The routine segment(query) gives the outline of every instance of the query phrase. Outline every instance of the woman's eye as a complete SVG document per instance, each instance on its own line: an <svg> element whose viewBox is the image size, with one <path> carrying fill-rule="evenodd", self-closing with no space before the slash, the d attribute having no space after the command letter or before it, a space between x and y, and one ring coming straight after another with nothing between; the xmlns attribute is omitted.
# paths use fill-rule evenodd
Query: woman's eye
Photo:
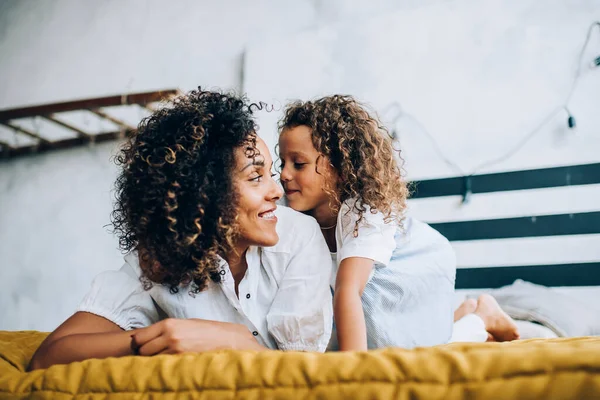
<svg viewBox="0 0 600 400"><path fill-rule="evenodd" d="M261 182L262 180L263 175L259 175L255 177L250 179L250 181L255 182Z"/></svg>

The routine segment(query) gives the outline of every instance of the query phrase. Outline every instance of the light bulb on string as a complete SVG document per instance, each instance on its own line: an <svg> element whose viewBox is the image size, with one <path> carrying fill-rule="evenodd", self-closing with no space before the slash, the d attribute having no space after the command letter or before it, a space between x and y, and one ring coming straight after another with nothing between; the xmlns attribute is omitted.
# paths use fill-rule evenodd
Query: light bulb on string
<svg viewBox="0 0 600 400"><path fill-rule="evenodd" d="M567 107L564 107L564 108L567 113L567 124L569 128L570 129L574 129L576 126L576 122L575 118L571 113Z"/></svg>

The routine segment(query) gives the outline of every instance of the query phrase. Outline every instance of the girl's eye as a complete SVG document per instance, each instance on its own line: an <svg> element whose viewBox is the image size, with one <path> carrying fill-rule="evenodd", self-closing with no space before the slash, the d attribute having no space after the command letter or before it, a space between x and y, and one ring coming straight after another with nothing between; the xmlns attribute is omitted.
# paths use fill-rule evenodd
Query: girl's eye
<svg viewBox="0 0 600 400"><path fill-rule="evenodd" d="M295 164L294 162L294 167L297 169L301 169L308 163L300 163L296 162Z"/></svg>

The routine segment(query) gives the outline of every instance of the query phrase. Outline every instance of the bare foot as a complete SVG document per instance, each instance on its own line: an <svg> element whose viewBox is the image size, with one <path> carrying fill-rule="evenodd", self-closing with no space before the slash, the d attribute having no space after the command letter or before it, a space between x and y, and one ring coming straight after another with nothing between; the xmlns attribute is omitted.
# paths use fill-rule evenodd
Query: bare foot
<svg viewBox="0 0 600 400"><path fill-rule="evenodd" d="M493 297L488 294L483 294L478 298L477 307L474 313L480 317L481 317L484 322L487 331L494 336L495 341L509 341L519 339L520 335L519 336L518 328L514 322L501 308Z"/></svg>
<svg viewBox="0 0 600 400"><path fill-rule="evenodd" d="M459 320L465 316L469 314L474 313L477 307L477 301L474 299L467 299L455 310L454 315L454 322L458 321Z"/></svg>

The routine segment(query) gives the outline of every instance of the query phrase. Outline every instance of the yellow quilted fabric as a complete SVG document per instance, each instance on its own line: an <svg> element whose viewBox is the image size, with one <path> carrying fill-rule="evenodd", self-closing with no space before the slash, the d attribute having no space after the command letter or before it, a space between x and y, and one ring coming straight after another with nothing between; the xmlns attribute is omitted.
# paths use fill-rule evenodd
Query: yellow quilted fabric
<svg viewBox="0 0 600 400"><path fill-rule="evenodd" d="M508 343L456 344L416 350L386 349L361 353L285 353L276 351L260 352L244 352L224 351L176 356L132 357L92 360L26 373L26 364L46 334L26 331L22 332L0 332L0 398L67 399L133 398L264 399L313 398L342 399L354 398L379 399L600 399L600 338L585 338L532 340Z"/></svg>

